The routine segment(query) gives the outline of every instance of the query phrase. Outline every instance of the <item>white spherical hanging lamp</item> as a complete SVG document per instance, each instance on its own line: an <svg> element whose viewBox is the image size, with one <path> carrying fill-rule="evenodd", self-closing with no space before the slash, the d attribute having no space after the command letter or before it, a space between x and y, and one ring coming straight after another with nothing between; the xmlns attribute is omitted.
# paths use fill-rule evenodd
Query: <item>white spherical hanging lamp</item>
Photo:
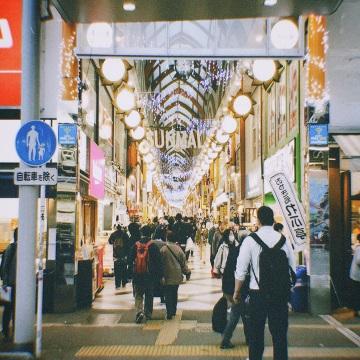
<svg viewBox="0 0 360 360"><path fill-rule="evenodd" d="M90 47L99 48L108 48L112 46L113 40L113 31L112 26L108 23L93 23L88 26L86 37L88 43Z"/></svg>
<svg viewBox="0 0 360 360"><path fill-rule="evenodd" d="M154 171L156 167L156 166L154 162L151 162L147 164L147 166L150 171Z"/></svg>
<svg viewBox="0 0 360 360"><path fill-rule="evenodd" d="M211 147L214 152L217 151L215 152L220 152L222 150L222 146L215 143L212 143Z"/></svg>
<svg viewBox="0 0 360 360"><path fill-rule="evenodd" d="M154 158L154 157L151 153L147 153L149 154L146 154L143 158L144 161L148 164L152 162L153 162Z"/></svg>
<svg viewBox="0 0 360 360"><path fill-rule="evenodd" d="M145 134L145 129L143 127L139 126L138 127L132 130L131 130L130 134L133 139L137 141L142 140L144 138Z"/></svg>
<svg viewBox="0 0 360 360"><path fill-rule="evenodd" d="M233 106L233 108L237 115L242 116L248 114L251 110L252 106L252 102L249 96L243 94L238 96L234 99Z"/></svg>
<svg viewBox="0 0 360 360"><path fill-rule="evenodd" d="M217 152L210 152L208 156L210 158L208 159L215 160L217 158L218 154Z"/></svg>
<svg viewBox="0 0 360 360"><path fill-rule="evenodd" d="M112 128L111 124L107 123L106 123L102 125L99 132L100 137L105 140L109 140L111 138L112 132Z"/></svg>
<svg viewBox="0 0 360 360"><path fill-rule="evenodd" d="M101 68L102 72L102 73L107 80L111 82L117 82L121 81L124 77L126 72L126 68L124 63L122 59L116 58L107 58L103 63Z"/></svg>
<svg viewBox="0 0 360 360"><path fill-rule="evenodd" d="M222 121L221 128L224 133L231 134L236 131L237 127L237 123L236 119L232 116L231 115L228 115L224 116Z"/></svg>
<svg viewBox="0 0 360 360"><path fill-rule="evenodd" d="M224 133L220 130L218 130L215 137L217 142L221 144L225 144L229 139L229 135Z"/></svg>
<svg viewBox="0 0 360 360"><path fill-rule="evenodd" d="M141 120L141 116L139 112L136 110L131 110L130 113L125 116L125 124L130 128L135 128L140 125Z"/></svg>
<svg viewBox="0 0 360 360"><path fill-rule="evenodd" d="M125 87L122 87L118 92L116 95L116 104L120 111L125 112L127 112L135 108L136 104L136 102L135 93L129 89Z"/></svg>
<svg viewBox="0 0 360 360"><path fill-rule="evenodd" d="M288 19L284 19L279 21L272 27L271 34L271 41L275 48L280 49L290 49L294 48L298 41L299 37L299 31L297 25L292 21Z"/></svg>
<svg viewBox="0 0 360 360"><path fill-rule="evenodd" d="M138 148L141 155L147 155L145 154L149 153L150 149L150 145L148 141L146 140L142 140L144 141L140 141L142 142L140 143Z"/></svg>
<svg viewBox="0 0 360 360"><path fill-rule="evenodd" d="M254 76L258 81L264 82L268 81L274 77L276 70L276 66L274 61L269 59L259 59L254 61L252 68Z"/></svg>

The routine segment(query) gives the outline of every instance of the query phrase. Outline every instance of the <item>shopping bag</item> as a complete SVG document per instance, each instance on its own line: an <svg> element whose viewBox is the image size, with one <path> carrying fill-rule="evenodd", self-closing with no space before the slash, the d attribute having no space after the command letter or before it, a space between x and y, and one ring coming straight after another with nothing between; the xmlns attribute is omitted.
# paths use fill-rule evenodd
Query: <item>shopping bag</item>
<svg viewBox="0 0 360 360"><path fill-rule="evenodd" d="M4 305L4 304L12 302L11 301L11 287L7 286L3 286L1 287L0 288L0 304Z"/></svg>
<svg viewBox="0 0 360 360"><path fill-rule="evenodd" d="M227 322L227 299L223 296L215 305L213 309L212 318L212 327L213 331L220 333L222 333L225 329Z"/></svg>
<svg viewBox="0 0 360 360"><path fill-rule="evenodd" d="M190 251L194 249L194 243L191 237L188 237L187 241L186 242L185 252L186 252Z"/></svg>

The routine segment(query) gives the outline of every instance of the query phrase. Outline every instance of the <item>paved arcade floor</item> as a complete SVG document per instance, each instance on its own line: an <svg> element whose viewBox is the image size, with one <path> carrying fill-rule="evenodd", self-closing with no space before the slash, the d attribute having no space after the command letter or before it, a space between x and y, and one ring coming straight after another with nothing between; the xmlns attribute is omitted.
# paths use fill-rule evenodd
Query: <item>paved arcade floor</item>
<svg viewBox="0 0 360 360"><path fill-rule="evenodd" d="M134 317L132 289L130 283L125 289L115 290L113 278L106 279L105 287L94 302L92 309L85 309L69 314L48 314L44 317L43 340L43 359L56 360L83 359L132 359L136 360L145 359L246 359L247 353L241 324L239 324L233 339L236 346L233 350L219 350L221 336L211 331L211 308L221 295L220 280L210 278L209 265L200 261L197 252L194 258L189 259L192 270L192 280L181 286L177 316L171 321L164 320L165 307L155 298L153 319L144 324L134 324ZM306 314L290 314L289 343L289 351L290 359L325 359L360 359L360 319L356 318L343 323L338 322L330 316L313 316ZM266 329L266 340L265 359L272 359L271 337ZM0 352L6 350L6 344L0 344Z"/></svg>

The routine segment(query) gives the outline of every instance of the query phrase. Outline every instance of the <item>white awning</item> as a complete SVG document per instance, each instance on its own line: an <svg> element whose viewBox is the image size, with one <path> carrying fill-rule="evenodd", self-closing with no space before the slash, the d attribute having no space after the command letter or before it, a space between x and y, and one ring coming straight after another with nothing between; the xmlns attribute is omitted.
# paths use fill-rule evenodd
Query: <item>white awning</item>
<svg viewBox="0 0 360 360"><path fill-rule="evenodd" d="M333 136L336 141L339 145L344 153L347 157L360 157L360 134L347 134L345 135L335 135Z"/></svg>
<svg viewBox="0 0 360 360"><path fill-rule="evenodd" d="M340 135L332 135L342 150L345 156L341 160L341 169L344 170L356 171L360 171L360 134L344 134Z"/></svg>

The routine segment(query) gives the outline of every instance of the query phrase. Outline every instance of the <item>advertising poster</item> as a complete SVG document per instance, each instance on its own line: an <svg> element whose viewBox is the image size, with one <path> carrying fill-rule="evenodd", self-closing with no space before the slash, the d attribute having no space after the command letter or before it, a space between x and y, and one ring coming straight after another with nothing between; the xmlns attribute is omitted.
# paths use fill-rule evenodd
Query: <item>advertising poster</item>
<svg viewBox="0 0 360 360"><path fill-rule="evenodd" d="M90 195L98 199L103 199L105 195L105 160L104 153L94 142L90 142L90 174L89 195Z"/></svg>

